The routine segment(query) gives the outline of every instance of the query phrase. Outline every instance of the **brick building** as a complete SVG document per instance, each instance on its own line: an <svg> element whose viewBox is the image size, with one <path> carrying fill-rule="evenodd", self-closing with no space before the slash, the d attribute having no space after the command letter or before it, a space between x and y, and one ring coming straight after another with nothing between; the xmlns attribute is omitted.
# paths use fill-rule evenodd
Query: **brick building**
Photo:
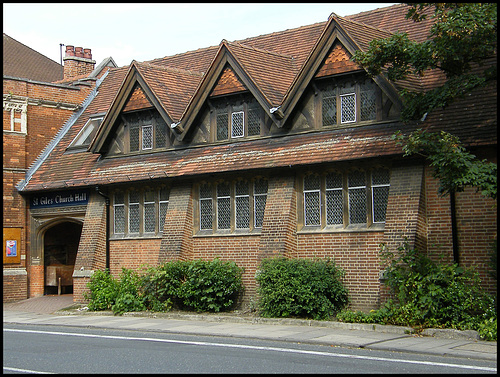
<svg viewBox="0 0 500 377"><path fill-rule="evenodd" d="M379 246L383 242L395 249L405 240L435 256L441 252L448 261L453 257L449 198L440 198L429 165L417 158L404 158L391 137L397 129L408 132L421 127L452 132L481 157L496 159L496 85L481 89L481 95L470 95L414 124L403 124L400 119L401 101L397 89L406 88L428 90L444 80L437 72L429 72L424 78L391 83L382 75L372 79L349 59L357 49L365 50L371 40L385 37L398 30L406 30L413 39L422 41L430 27L430 19L416 24L405 19L406 5L395 5L347 17L332 15L325 22L232 42L224 40L218 45L146 62L133 61L129 66L112 69L99 85L98 93L83 105L81 115L71 123L17 187L29 203L29 265L41 275L52 265L51 257L72 273L74 301L81 301L92 271L108 267L116 277L123 267L138 269L143 264L155 265L169 260L218 258L234 261L244 269L245 300L252 300L256 293L255 274L263 258L280 255L288 257L332 257L343 270L354 309L366 310L378 307L383 299ZM489 242L496 238L496 204L471 190L457 194L456 207L461 263L478 268L486 288L496 291L496 283L488 276L486 267Z"/></svg>
<svg viewBox="0 0 500 377"><path fill-rule="evenodd" d="M80 53L81 48L67 47L64 67L3 33L3 202L4 206L3 219L3 238L4 250L3 263L4 301L25 299L30 295L43 294L43 273L40 282L38 278L31 278L30 265L27 261L29 243L28 214L24 199L19 194L15 186L24 179L29 168L35 168L37 159L65 123L73 116L79 115L82 103L92 91L97 81L105 72L104 67L116 66L110 57L96 68L89 49Z"/></svg>

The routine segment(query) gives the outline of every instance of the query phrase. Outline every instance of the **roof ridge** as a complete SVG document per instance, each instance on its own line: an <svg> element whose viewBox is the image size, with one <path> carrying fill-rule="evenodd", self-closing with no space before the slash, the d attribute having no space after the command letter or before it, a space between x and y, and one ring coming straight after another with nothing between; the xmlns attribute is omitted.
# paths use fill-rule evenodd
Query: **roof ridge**
<svg viewBox="0 0 500 377"><path fill-rule="evenodd" d="M288 58L293 60L294 58L293 56L289 55L282 54L274 51L267 50L260 48L244 44L238 41L229 41L225 40L227 44L232 45L236 45L243 48L250 49L255 51L273 55L280 57Z"/></svg>
<svg viewBox="0 0 500 377"><path fill-rule="evenodd" d="M146 62L137 62L138 61L134 62L136 63L138 67L147 67L164 71L166 71L174 73L180 73L187 74L195 76L203 76L204 74L205 73L191 70L186 70L184 69L171 67L167 65L160 65L154 64L148 61Z"/></svg>
<svg viewBox="0 0 500 377"><path fill-rule="evenodd" d="M330 17L339 18L346 22L359 25L368 28L378 31L390 34L392 35L393 33L385 29L382 29L362 22L349 19L345 17L339 16L336 14L332 12L330 16ZM363 13L367 13L371 11L367 11ZM380 9L382 8L376 8L378 9L376 10Z"/></svg>

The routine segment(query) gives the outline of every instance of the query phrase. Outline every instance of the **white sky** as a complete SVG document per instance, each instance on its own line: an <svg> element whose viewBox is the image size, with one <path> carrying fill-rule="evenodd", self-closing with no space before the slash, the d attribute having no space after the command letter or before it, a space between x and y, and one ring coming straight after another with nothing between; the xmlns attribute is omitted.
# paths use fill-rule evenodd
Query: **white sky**
<svg viewBox="0 0 500 377"><path fill-rule="evenodd" d="M139 4L135 3L3 3L3 32L12 38L57 62L61 61L60 44L92 49L92 59L98 64L110 55L119 66L129 65L132 60L145 61L207 47L219 45L222 39L232 41L284 30L327 20L332 11L340 16L344 16L391 5L395 3L150 3Z"/></svg>

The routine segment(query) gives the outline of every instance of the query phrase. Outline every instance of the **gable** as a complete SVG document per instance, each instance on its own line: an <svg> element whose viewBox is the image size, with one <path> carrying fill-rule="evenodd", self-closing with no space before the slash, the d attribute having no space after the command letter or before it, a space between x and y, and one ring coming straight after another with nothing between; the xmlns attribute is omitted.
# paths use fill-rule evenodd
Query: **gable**
<svg viewBox="0 0 500 377"><path fill-rule="evenodd" d="M357 64L350 60L352 56L341 43L337 41L332 47L330 51L325 59L323 64L318 71L315 77L317 78L332 75L361 70L362 68L357 65Z"/></svg>
<svg viewBox="0 0 500 377"><path fill-rule="evenodd" d="M248 89L230 66L226 65L211 93L210 92L210 97L212 97L245 91Z"/></svg>
<svg viewBox="0 0 500 377"><path fill-rule="evenodd" d="M136 83L134 88L122 110L124 112L150 108L154 106L148 99L142 88Z"/></svg>

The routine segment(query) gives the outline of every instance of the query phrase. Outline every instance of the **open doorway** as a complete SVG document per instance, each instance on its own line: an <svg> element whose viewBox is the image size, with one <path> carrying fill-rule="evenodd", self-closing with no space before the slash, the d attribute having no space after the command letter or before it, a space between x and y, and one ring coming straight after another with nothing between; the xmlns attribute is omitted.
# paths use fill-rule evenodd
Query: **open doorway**
<svg viewBox="0 0 500 377"><path fill-rule="evenodd" d="M83 225L80 223L66 221L55 225L46 231L44 237L44 268L45 272L44 287L44 295L61 294L73 294L73 281L72 277L74 268Z"/></svg>

